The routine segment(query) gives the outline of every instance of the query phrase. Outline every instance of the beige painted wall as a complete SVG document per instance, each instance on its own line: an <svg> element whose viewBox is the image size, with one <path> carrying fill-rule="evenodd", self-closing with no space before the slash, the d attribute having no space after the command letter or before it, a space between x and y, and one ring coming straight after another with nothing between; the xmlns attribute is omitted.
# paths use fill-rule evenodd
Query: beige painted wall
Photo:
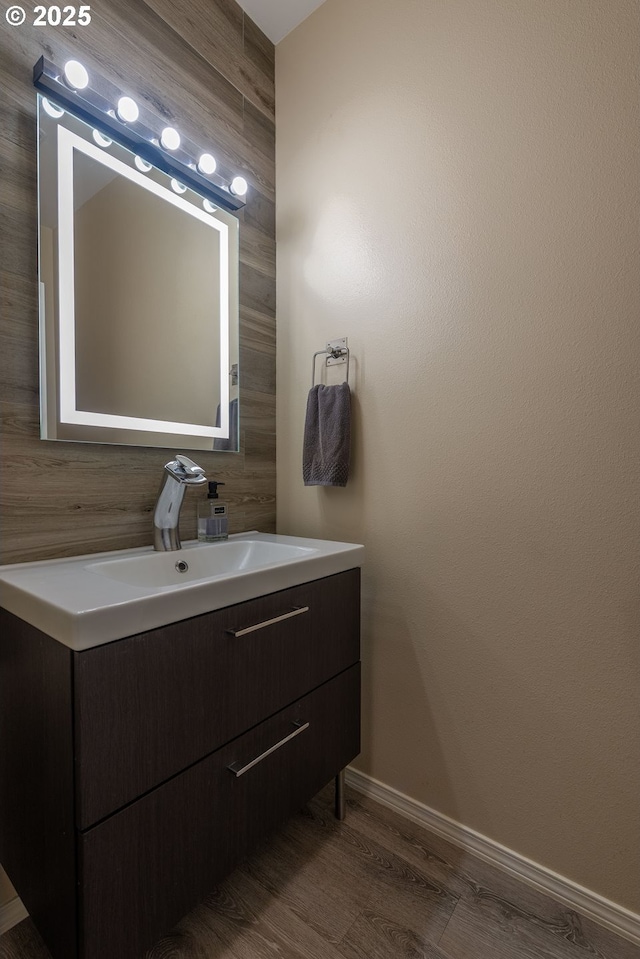
<svg viewBox="0 0 640 959"><path fill-rule="evenodd" d="M636 0L329 0L276 48L278 240L278 495L280 531L364 542L368 549L364 582L364 742L357 768L622 905L640 911L640 790L638 682L638 432L640 283L638 269L639 106L636 77L640 39ZM356 363L353 477L345 490L302 487L301 444L311 356L328 338L348 335Z"/></svg>

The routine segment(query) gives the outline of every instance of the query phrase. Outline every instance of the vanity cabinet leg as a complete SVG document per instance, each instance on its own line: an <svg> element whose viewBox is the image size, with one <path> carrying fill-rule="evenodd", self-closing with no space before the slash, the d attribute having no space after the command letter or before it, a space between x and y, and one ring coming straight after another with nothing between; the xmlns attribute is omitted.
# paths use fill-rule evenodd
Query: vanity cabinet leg
<svg viewBox="0 0 640 959"><path fill-rule="evenodd" d="M345 788L345 771L344 769L339 772L335 778L335 815L337 819L341 821L345 819L346 811Z"/></svg>

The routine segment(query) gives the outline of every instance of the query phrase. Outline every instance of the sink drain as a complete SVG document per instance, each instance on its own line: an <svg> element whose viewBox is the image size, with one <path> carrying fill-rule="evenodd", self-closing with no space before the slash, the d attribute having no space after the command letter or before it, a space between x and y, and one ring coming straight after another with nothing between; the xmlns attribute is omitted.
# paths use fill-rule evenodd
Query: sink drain
<svg viewBox="0 0 640 959"><path fill-rule="evenodd" d="M176 572L183 573L187 572L189 568L187 562L183 561L176 561L175 565Z"/></svg>

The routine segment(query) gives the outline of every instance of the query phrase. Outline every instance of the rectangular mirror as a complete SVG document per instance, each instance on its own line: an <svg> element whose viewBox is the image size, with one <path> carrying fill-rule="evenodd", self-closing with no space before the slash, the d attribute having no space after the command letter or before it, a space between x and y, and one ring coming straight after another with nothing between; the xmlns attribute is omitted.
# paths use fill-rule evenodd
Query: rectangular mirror
<svg viewBox="0 0 640 959"><path fill-rule="evenodd" d="M192 449L237 451L238 443L238 220L84 123L39 94L38 103L39 262L41 369L41 435L44 439Z"/></svg>

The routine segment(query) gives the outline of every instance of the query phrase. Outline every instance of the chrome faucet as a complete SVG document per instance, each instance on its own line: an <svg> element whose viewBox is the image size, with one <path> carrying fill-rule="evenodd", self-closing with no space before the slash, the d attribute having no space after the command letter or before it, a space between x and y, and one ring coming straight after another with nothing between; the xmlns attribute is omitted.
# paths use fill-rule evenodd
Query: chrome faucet
<svg viewBox="0 0 640 959"><path fill-rule="evenodd" d="M205 471L186 456L176 453L176 459L164 465L164 474L154 512L154 550L161 551L181 550L181 545L178 526L181 506L187 486L199 486L206 482Z"/></svg>

